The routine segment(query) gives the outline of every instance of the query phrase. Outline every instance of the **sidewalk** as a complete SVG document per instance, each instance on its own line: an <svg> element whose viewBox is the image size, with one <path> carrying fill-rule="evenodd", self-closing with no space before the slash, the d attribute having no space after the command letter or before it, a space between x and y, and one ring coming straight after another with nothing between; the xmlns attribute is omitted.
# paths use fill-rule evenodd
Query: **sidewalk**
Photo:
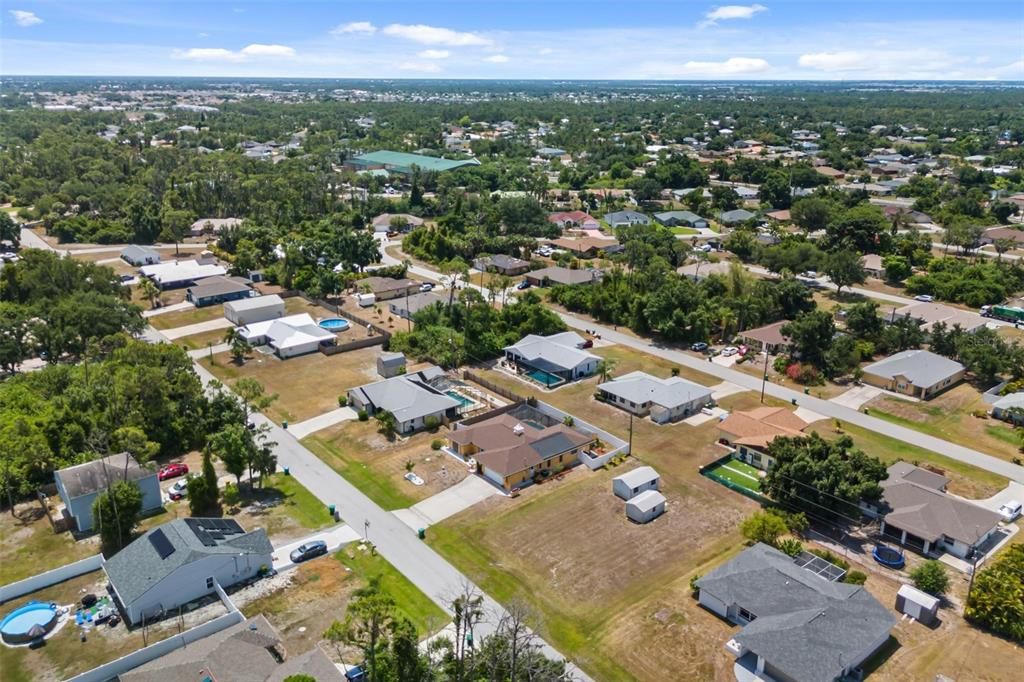
<svg viewBox="0 0 1024 682"><path fill-rule="evenodd" d="M186 301L169 305L158 308L142 311L142 318L147 318L162 314L190 309L194 307L193 303Z"/></svg>

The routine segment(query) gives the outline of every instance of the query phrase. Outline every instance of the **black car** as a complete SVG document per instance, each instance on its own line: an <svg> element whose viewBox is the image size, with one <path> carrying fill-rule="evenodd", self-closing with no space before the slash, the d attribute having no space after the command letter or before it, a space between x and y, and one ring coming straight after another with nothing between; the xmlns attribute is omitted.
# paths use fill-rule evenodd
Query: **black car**
<svg viewBox="0 0 1024 682"><path fill-rule="evenodd" d="M697 352L705 352L708 348L708 344L704 342L696 342L690 345L690 350Z"/></svg>
<svg viewBox="0 0 1024 682"><path fill-rule="evenodd" d="M297 563L323 555L327 553L327 544L323 541L313 541L301 545L290 553L290 559L293 563Z"/></svg>
<svg viewBox="0 0 1024 682"><path fill-rule="evenodd" d="M526 280L522 280L516 287L516 289L520 290L524 290L530 288L531 286L530 282Z"/></svg>

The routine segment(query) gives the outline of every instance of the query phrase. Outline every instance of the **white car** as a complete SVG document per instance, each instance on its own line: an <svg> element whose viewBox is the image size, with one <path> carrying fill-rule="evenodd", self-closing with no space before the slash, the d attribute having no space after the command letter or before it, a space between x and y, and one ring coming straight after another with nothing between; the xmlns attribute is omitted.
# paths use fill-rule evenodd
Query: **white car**
<svg viewBox="0 0 1024 682"><path fill-rule="evenodd" d="M930 295L921 294L914 297L916 301L925 302L934 302L934 297Z"/></svg>
<svg viewBox="0 0 1024 682"><path fill-rule="evenodd" d="M809 270L802 273L803 277L811 279L817 279L820 275L815 271Z"/></svg>
<svg viewBox="0 0 1024 682"><path fill-rule="evenodd" d="M432 290L434 285L431 283L427 282L420 285L419 290L421 292L428 292Z"/></svg>
<svg viewBox="0 0 1024 682"><path fill-rule="evenodd" d="M1010 523L1017 519L1022 514L1022 503L1015 500L1011 500L1004 504L999 508L998 512L1005 522Z"/></svg>
<svg viewBox="0 0 1024 682"><path fill-rule="evenodd" d="M722 357L730 357L738 354L739 350L737 347L730 346L723 349L721 353Z"/></svg>

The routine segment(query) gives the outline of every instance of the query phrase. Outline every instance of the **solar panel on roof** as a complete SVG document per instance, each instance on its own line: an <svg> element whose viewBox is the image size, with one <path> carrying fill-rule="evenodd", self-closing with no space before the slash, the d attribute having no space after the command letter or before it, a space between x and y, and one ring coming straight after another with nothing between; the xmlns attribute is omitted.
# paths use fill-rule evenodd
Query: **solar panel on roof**
<svg viewBox="0 0 1024 682"><path fill-rule="evenodd" d="M147 537L162 560L174 553L175 549L166 536L162 529L157 529Z"/></svg>
<svg viewBox="0 0 1024 682"><path fill-rule="evenodd" d="M221 521L225 524L225 532L232 534L240 534L244 533L244 531L238 522L232 519L226 519Z"/></svg>
<svg viewBox="0 0 1024 682"><path fill-rule="evenodd" d="M216 546L216 541L208 534L199 520L190 518L185 520L186 523L200 542L205 546Z"/></svg>

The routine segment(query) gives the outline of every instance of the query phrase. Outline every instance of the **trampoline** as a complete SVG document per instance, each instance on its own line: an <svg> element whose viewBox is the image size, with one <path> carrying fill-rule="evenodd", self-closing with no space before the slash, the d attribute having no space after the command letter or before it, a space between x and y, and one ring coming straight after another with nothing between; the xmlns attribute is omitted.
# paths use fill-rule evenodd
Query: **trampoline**
<svg viewBox="0 0 1024 682"><path fill-rule="evenodd" d="M905 564L905 559L903 551L886 545L876 545L872 553L873 557L877 563L887 567L896 569L903 568Z"/></svg>
<svg viewBox="0 0 1024 682"><path fill-rule="evenodd" d="M0 621L0 636L6 644L24 644L40 638L51 631L58 621L57 605L36 601L31 601L12 611Z"/></svg>

